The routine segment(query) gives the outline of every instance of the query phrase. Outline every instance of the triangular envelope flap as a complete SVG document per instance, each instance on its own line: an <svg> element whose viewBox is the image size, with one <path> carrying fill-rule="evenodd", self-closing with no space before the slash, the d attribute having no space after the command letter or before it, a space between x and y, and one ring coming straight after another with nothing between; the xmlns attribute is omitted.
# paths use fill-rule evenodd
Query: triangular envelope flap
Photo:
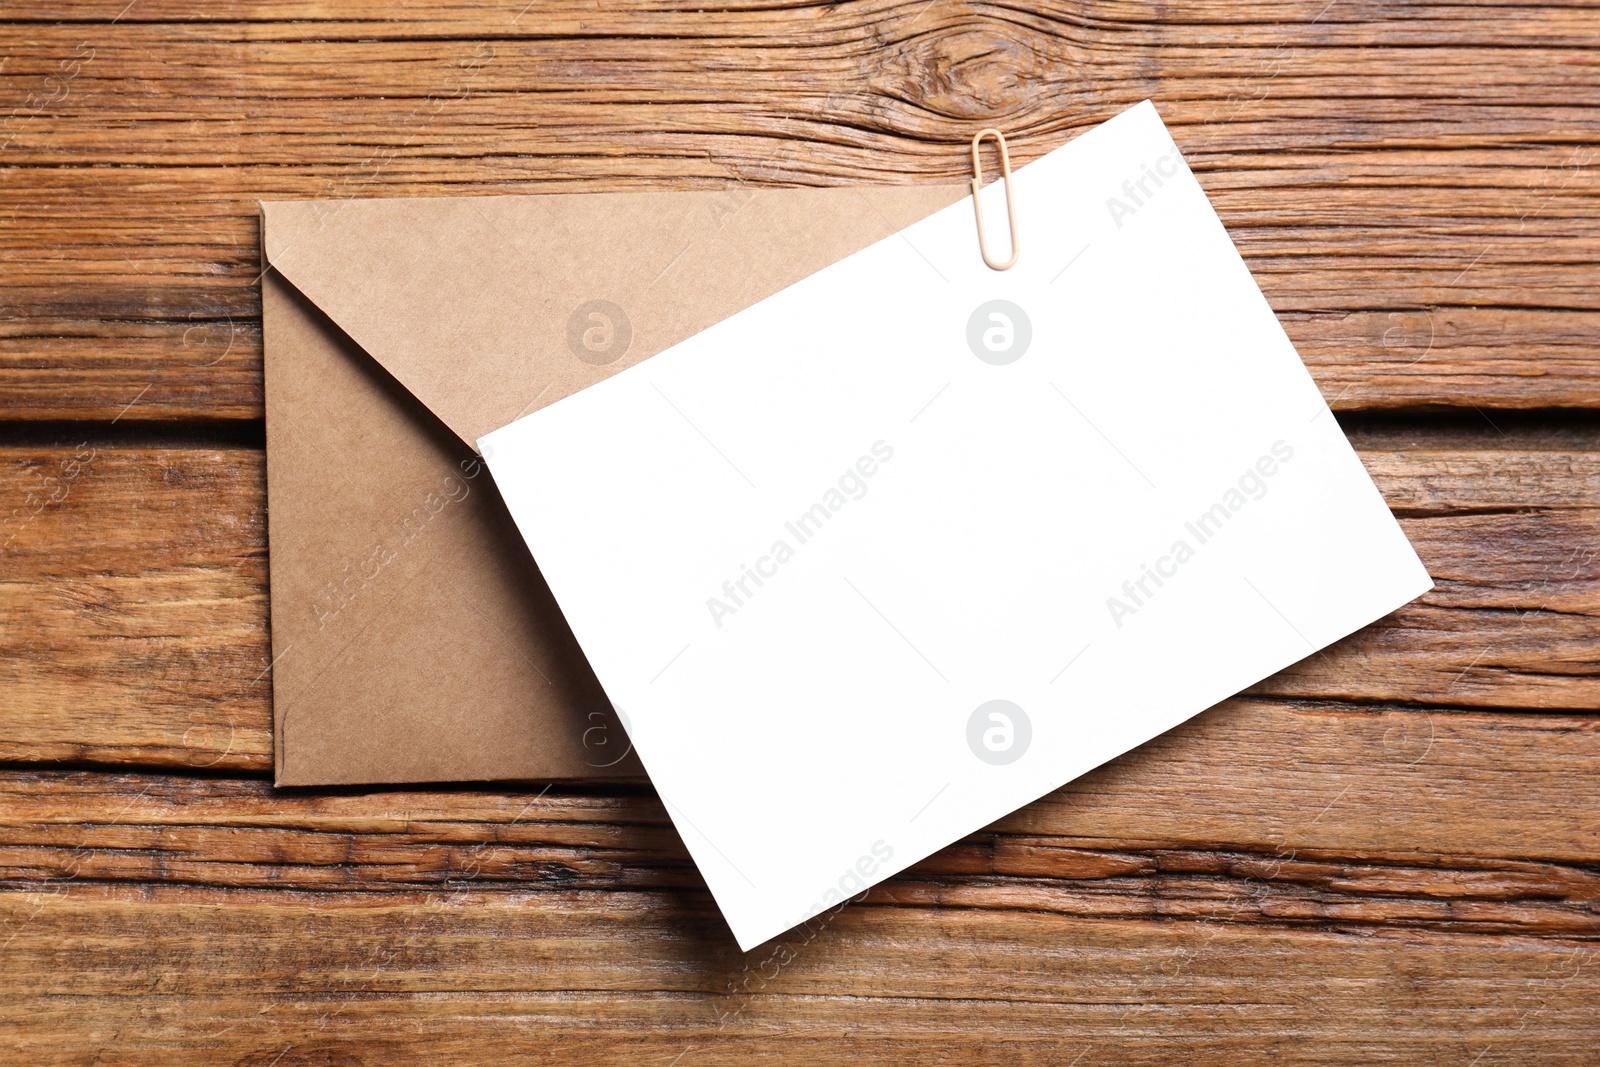
<svg viewBox="0 0 1600 1067"><path fill-rule="evenodd" d="M654 354L961 198L964 185L936 185L557 194L439 199L317 201L262 203L264 243L268 261L470 446L481 436Z"/></svg>

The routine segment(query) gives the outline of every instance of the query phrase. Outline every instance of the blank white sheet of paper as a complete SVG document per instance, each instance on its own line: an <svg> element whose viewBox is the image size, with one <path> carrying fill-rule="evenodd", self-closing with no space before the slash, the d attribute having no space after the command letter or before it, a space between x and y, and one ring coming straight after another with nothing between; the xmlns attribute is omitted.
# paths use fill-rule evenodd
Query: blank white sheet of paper
<svg viewBox="0 0 1600 1067"><path fill-rule="evenodd" d="M1336 422L1151 104L1145 101L1014 174L1022 254L1015 269L995 273L979 259L971 200L963 200L633 367L490 434L479 443L509 508L740 945L748 950L1403 605L1432 587L1429 577ZM1005 254L1004 195L993 185L982 193L992 239Z"/></svg>

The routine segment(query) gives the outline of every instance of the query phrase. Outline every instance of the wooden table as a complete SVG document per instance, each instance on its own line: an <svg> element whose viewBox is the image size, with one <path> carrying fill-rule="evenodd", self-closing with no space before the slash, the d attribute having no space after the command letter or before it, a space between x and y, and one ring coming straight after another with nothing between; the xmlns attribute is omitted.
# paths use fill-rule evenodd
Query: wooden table
<svg viewBox="0 0 1600 1067"><path fill-rule="evenodd" d="M0 983L0 1047L14 1063L452 1064L797 1062L1593 1064L1600 1060L1600 213L1600 11L1586 5L1472 6L1375 0L980 3L922 0L681 8L659 0L492 2L44 0L0 12ZM974 127L1004 126L1019 159L1151 96L1439 585L1419 602L899 876L823 926L740 955L656 798L647 790L521 788L279 792L271 788L256 199L957 179Z"/></svg>

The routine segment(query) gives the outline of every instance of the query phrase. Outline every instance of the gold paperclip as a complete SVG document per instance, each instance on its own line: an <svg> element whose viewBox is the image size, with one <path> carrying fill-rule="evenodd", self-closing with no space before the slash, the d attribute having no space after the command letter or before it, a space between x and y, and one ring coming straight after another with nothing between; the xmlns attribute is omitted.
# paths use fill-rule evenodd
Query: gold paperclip
<svg viewBox="0 0 1600 1067"><path fill-rule="evenodd" d="M1011 173L1007 144L1003 132L993 128L984 128L972 138L971 151L973 174L971 185L981 255L987 266L998 271L1010 269L1017 262L1019 249L1015 210L1012 192ZM1002 263L998 263L991 257L987 248L981 203L979 196L982 185L982 170L979 155L979 148L982 141L987 135L992 135L998 146L1005 192L1010 236L1011 257Z"/></svg>

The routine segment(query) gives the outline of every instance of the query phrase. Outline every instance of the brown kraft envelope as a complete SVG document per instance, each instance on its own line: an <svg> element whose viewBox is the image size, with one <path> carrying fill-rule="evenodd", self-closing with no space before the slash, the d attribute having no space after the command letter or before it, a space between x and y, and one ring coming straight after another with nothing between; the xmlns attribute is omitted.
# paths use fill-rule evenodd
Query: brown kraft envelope
<svg viewBox="0 0 1600 1067"><path fill-rule="evenodd" d="M264 329L272 672L276 782L281 786L638 777L643 771L472 446L478 437L650 356L966 195L962 185L527 195L472 198L262 203Z"/></svg>

